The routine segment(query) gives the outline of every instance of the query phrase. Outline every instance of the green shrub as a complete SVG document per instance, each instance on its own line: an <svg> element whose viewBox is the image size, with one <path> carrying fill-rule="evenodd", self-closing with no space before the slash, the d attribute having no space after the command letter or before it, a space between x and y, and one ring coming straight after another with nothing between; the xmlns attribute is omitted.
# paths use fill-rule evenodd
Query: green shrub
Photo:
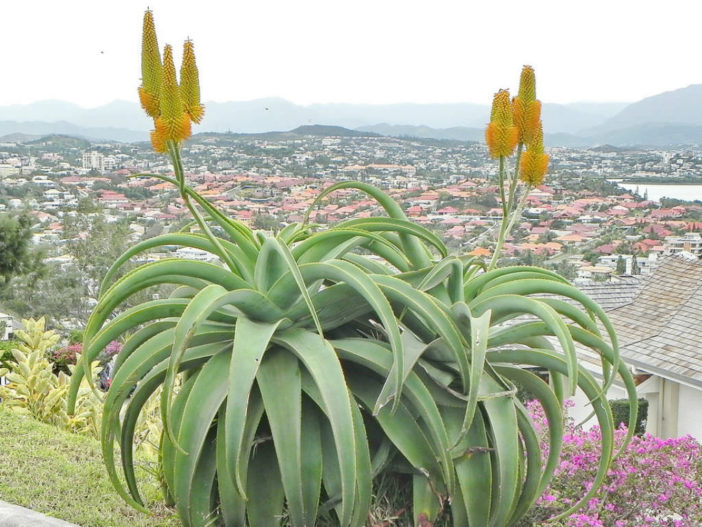
<svg viewBox="0 0 702 527"><path fill-rule="evenodd" d="M66 371L56 371L56 362L52 363L47 357L54 355L47 352L57 343L59 337L52 331L45 331L45 319L36 320L30 319L21 321L27 331L17 331L17 347L12 349L13 359L8 368L0 368L0 376L5 376L9 384L0 387L0 397L5 407L23 415L27 415L41 422L54 425L68 431L99 438L102 415L103 402L100 394L90 388L88 380L84 378L77 389L74 408L71 414L67 413L67 399L70 377L76 366L65 364ZM156 459L158 440L162 432L158 393L147 402L137 423L135 434L135 447ZM97 362L92 362L89 379L97 378Z"/></svg>
<svg viewBox="0 0 702 527"><path fill-rule="evenodd" d="M8 368L10 363L14 362L14 358L11 351L13 348L17 346L17 342L13 340L8 341L0 341L0 368Z"/></svg>
<svg viewBox="0 0 702 527"><path fill-rule="evenodd" d="M54 331L45 331L45 318L23 320L22 325L27 329L16 331L17 347L10 350L15 361L8 364L8 368L0 369L0 376L4 375L10 384L0 387L0 398L5 406L9 407L20 413L26 414L41 422L55 425L70 431L90 434L97 437L102 411L102 402L89 387L87 381L78 386L76 412L70 416L66 411L66 400L69 384L69 376L61 370L56 376L53 364L49 361L50 351L60 339ZM94 364L91 370L91 377L96 373Z"/></svg>
<svg viewBox="0 0 702 527"><path fill-rule="evenodd" d="M612 411L614 424L616 428L622 424L627 425L630 418L631 404L628 399L609 400ZM647 422L649 401L644 398L639 398L636 417L635 434L640 437L645 433Z"/></svg>

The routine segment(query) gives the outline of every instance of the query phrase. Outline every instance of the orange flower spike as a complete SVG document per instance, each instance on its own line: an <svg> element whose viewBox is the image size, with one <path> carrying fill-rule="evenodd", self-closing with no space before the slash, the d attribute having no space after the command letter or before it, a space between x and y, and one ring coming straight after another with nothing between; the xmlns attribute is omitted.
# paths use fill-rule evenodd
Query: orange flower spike
<svg viewBox="0 0 702 527"><path fill-rule="evenodd" d="M148 115L155 119L159 116L160 112L159 101L162 73L161 66L161 59L157 39L152 11L147 10L144 15L143 25L141 66L142 72L142 84L138 89L140 101L142 106Z"/></svg>
<svg viewBox="0 0 702 527"><path fill-rule="evenodd" d="M542 183L547 172L549 157L544 153L543 140L543 131L540 121L532 141L527 150L522 155L520 166L520 179L524 182L532 186L537 186Z"/></svg>
<svg viewBox="0 0 702 527"><path fill-rule="evenodd" d="M204 107L200 103L200 97L199 76L195 58L194 47L191 40L187 40L184 44L182 63L180 73L180 92L184 107L192 122L199 124L204 114Z"/></svg>
<svg viewBox="0 0 702 527"><path fill-rule="evenodd" d="M488 126L485 134L490 153L493 158L497 158L501 156L510 156L513 152L518 140L518 129L513 123L512 109L508 90L500 90L494 96L491 114L491 121Z"/></svg>
<svg viewBox="0 0 702 527"><path fill-rule="evenodd" d="M541 137L543 137L541 115L541 102L538 100L534 100L529 102L526 106L522 123L522 127L520 127L520 140L524 142L528 146L535 141L538 134L541 133Z"/></svg>
<svg viewBox="0 0 702 527"><path fill-rule="evenodd" d="M184 108L177 81L171 46L167 44L164 49L163 62L163 72L160 101L160 115L155 123L155 131L152 135L152 143L155 150L160 151L170 141L180 142L190 137L191 133L190 119Z"/></svg>
<svg viewBox="0 0 702 527"><path fill-rule="evenodd" d="M152 130L150 134L151 143L153 148L155 152L162 153L167 153L167 147L166 138L156 130Z"/></svg>

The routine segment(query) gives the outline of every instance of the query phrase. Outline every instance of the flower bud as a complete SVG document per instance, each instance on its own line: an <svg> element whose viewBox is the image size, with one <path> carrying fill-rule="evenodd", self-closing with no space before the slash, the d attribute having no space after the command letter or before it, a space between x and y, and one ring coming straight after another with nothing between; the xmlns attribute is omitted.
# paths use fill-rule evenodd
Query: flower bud
<svg viewBox="0 0 702 527"><path fill-rule="evenodd" d="M516 97L512 102L513 109L514 121L519 130L519 142L529 144L532 140L541 124L541 103L538 99L526 103L521 97Z"/></svg>
<svg viewBox="0 0 702 527"><path fill-rule="evenodd" d="M518 96L520 98L526 103L536 100L536 91L535 74L534 69L530 66L524 65L520 77L520 82Z"/></svg>
<svg viewBox="0 0 702 527"><path fill-rule="evenodd" d="M143 25L141 66L142 72L142 83L138 91L141 104L148 115L155 119L160 115L159 99L162 73L161 66L161 61L155 28L152 11L147 10L144 15Z"/></svg>
<svg viewBox="0 0 702 527"><path fill-rule="evenodd" d="M174 65L171 45L166 45L164 49L161 92L160 97L160 115L155 122L155 130L152 134L152 144L157 152L164 152L168 140L179 142L190 137L191 133L190 119L184 108L181 98Z"/></svg>
<svg viewBox="0 0 702 527"><path fill-rule="evenodd" d="M491 121L487 127L485 135L491 157L496 158L503 156L508 156L512 154L517 143L518 139L518 128L514 125L509 93L507 90L500 90L495 94L491 111Z"/></svg>
<svg viewBox="0 0 702 527"><path fill-rule="evenodd" d="M537 186L542 183L547 172L549 157L544 153L543 140L543 132L540 120L532 141L528 146L527 149L522 155L520 165L520 179L524 182L532 186Z"/></svg>
<svg viewBox="0 0 702 527"><path fill-rule="evenodd" d="M180 73L180 91L185 111L194 123L199 124L204 114L204 107L200 103L200 97L199 76L196 63L193 44L191 40L187 40L184 44L182 63Z"/></svg>
<svg viewBox="0 0 702 527"><path fill-rule="evenodd" d="M541 119L541 103L536 98L534 69L530 66L524 66L521 75L518 96L514 98L512 103L514 119L514 123L519 129L519 142L528 144L532 139L538 127Z"/></svg>

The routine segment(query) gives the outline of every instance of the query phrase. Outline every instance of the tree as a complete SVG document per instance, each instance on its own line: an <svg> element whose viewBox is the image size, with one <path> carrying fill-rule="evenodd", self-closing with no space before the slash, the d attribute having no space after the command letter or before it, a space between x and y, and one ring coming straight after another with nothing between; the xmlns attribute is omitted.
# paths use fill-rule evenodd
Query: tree
<svg viewBox="0 0 702 527"><path fill-rule="evenodd" d="M553 269L557 273L565 278L570 281L571 281L578 277L577 266L570 262L566 259L561 259Z"/></svg>
<svg viewBox="0 0 702 527"><path fill-rule="evenodd" d="M626 273L626 262L621 254L619 256L616 263L616 268L615 272L617 275L621 275Z"/></svg>
<svg viewBox="0 0 702 527"><path fill-rule="evenodd" d="M636 255L634 254L632 258L632 272L631 270L632 275L639 275L640 273L640 267L639 267Z"/></svg>
<svg viewBox="0 0 702 527"><path fill-rule="evenodd" d="M253 217L253 225L255 229L274 231L280 229L280 221L274 216L267 214L255 214Z"/></svg>
<svg viewBox="0 0 702 527"><path fill-rule="evenodd" d="M15 313L22 318L46 316L52 324L65 319L83 320L89 312L90 307L81 274L74 265L64 265L52 264L47 266L44 275L34 280L28 275L21 276L14 279L10 285L2 291L0 298L5 308Z"/></svg>
<svg viewBox="0 0 702 527"><path fill-rule="evenodd" d="M583 260L590 262L594 266L598 260L600 256L599 254L592 251L586 251L582 256Z"/></svg>
<svg viewBox="0 0 702 527"><path fill-rule="evenodd" d="M130 230L127 221L121 220L110 224L102 214L92 216L80 216L71 219L67 219L64 223L64 234L68 239L67 250L69 255L73 257L74 263L88 285L87 290L88 296L93 297L97 295L97 290L100 281L111 265L128 247Z"/></svg>
<svg viewBox="0 0 702 527"><path fill-rule="evenodd" d="M28 273L41 267L41 255L32 249L31 243L32 233L32 217L25 213L15 217L7 214L0 216L0 276L4 284L8 283L12 276Z"/></svg>
<svg viewBox="0 0 702 527"><path fill-rule="evenodd" d="M101 206L95 202L89 197L83 197L78 200L76 211L80 213L86 214L98 212L101 210Z"/></svg>

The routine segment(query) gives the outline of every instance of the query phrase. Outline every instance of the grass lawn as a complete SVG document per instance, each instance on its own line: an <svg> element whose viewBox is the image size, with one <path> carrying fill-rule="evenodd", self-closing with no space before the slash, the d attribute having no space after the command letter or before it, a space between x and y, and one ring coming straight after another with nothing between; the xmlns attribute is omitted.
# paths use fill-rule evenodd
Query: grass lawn
<svg viewBox="0 0 702 527"><path fill-rule="evenodd" d="M161 496L157 483L142 470L139 481L144 481L141 491L153 515L147 515L133 509L123 501L112 487L103 464L99 442L91 438L78 436L18 415L9 411L0 404L0 500L18 505L86 527L164 527L181 525L174 512L161 504Z"/></svg>

